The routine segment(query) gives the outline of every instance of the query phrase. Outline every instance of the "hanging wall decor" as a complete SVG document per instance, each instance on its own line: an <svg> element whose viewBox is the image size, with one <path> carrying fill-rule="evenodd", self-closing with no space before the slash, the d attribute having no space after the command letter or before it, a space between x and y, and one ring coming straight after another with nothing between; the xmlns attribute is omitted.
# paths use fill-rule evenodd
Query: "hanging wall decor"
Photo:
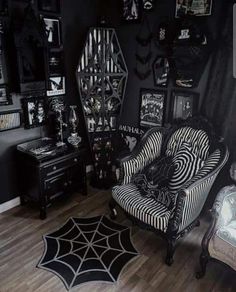
<svg viewBox="0 0 236 292"><path fill-rule="evenodd" d="M36 127L41 126L45 124L46 116L46 110L45 97L31 97L27 98L23 98L22 101L22 106L24 115L24 119L25 127L27 129Z"/></svg>
<svg viewBox="0 0 236 292"><path fill-rule="evenodd" d="M176 11L175 15L177 18L180 17L184 17L185 15L204 16L211 15L212 5L212 0L194 0L190 1L184 0L176 0Z"/></svg>
<svg viewBox="0 0 236 292"><path fill-rule="evenodd" d="M152 33L149 21L147 16L145 15L143 18L141 26L139 31L136 37L136 51L135 53L136 65L134 69L134 72L139 79L142 80L146 79L151 73L151 65L152 53L151 49L152 39Z"/></svg>
<svg viewBox="0 0 236 292"><path fill-rule="evenodd" d="M112 134L116 131L120 113L122 108L122 104L126 86L127 78L127 69L115 30L111 28L90 28L84 48L77 69L77 80L86 123L90 139L91 149L93 149L94 140L97 140L95 149L103 147L105 152L109 150L109 154L113 148L112 144L110 148ZM101 176L100 170L97 176ZM100 162L96 160L96 165Z"/></svg>
<svg viewBox="0 0 236 292"><path fill-rule="evenodd" d="M4 131L13 129L18 128L21 126L21 112L18 110L12 110L14 111L10 111L2 112L0 114L0 131Z"/></svg>
<svg viewBox="0 0 236 292"><path fill-rule="evenodd" d="M9 82L7 66L6 61L6 48L5 37L7 32L6 31L6 23L2 20L4 19L0 19L0 105L8 105L12 104L12 100L10 95L9 93L8 80Z"/></svg>
<svg viewBox="0 0 236 292"><path fill-rule="evenodd" d="M43 20L45 25L45 32L46 34L49 47L55 47L57 48L61 46L61 30L60 19L55 17L50 17L43 16Z"/></svg>
<svg viewBox="0 0 236 292"><path fill-rule="evenodd" d="M142 0L143 2L143 8L148 11L152 10L153 9L155 0Z"/></svg>
<svg viewBox="0 0 236 292"><path fill-rule="evenodd" d="M12 100L11 97L9 93L8 87L6 85L4 86L0 86L0 105L8 105L12 104Z"/></svg>
<svg viewBox="0 0 236 292"><path fill-rule="evenodd" d="M169 80L170 68L168 58L160 56L158 56L155 60L153 64L153 69L154 83L156 86L163 87L167 87L168 85Z"/></svg>
<svg viewBox="0 0 236 292"><path fill-rule="evenodd" d="M123 0L123 19L126 21L138 21L140 18L140 4L139 0Z"/></svg>
<svg viewBox="0 0 236 292"><path fill-rule="evenodd" d="M172 122L179 119L181 120L185 120L193 116L197 113L198 109L198 106L199 94L194 92L186 91L173 91L172 94L172 102L171 111L170 115Z"/></svg>
<svg viewBox="0 0 236 292"><path fill-rule="evenodd" d="M19 73L20 88L20 92L26 94L34 92L45 91L46 67L47 42L42 24L36 16L33 9L30 3L25 9L24 14L24 18L22 26L18 28L15 34L15 41L17 52L18 69Z"/></svg>
<svg viewBox="0 0 236 292"><path fill-rule="evenodd" d="M147 89L141 89L140 94L141 101L140 112L140 126L143 127L152 127L157 126L161 127L163 126L164 116L164 109L166 97L166 91Z"/></svg>

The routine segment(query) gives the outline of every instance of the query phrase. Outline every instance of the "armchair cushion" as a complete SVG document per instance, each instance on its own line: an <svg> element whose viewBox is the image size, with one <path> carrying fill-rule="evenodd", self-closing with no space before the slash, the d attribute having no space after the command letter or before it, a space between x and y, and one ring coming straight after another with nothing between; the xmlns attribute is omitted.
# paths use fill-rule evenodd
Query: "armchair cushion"
<svg viewBox="0 0 236 292"><path fill-rule="evenodd" d="M129 214L141 221L155 228L166 232L169 219L171 214L171 210L168 210L168 208L162 204L153 199L154 198L143 197L140 192L138 188L135 184L131 183L130 184L115 186L112 191L112 195L116 202Z"/></svg>
<svg viewBox="0 0 236 292"><path fill-rule="evenodd" d="M236 220L232 220L228 225L223 227L218 230L217 231L217 236L218 236L223 240L224 240L229 243L235 247L236 247Z"/></svg>
<svg viewBox="0 0 236 292"><path fill-rule="evenodd" d="M223 239L216 234L218 233L215 233L211 238L209 243L208 250L211 257L219 260L227 264L235 270L236 270L236 249L234 244L233 246L230 242Z"/></svg>
<svg viewBox="0 0 236 292"><path fill-rule="evenodd" d="M135 176L134 177L132 181L137 187L140 193L143 197L152 198L156 201L168 208L168 210L172 210L173 208L173 200L171 195L167 187L163 187L161 188L160 189L158 185L153 185L148 182L146 176L143 174L139 174Z"/></svg>
<svg viewBox="0 0 236 292"><path fill-rule="evenodd" d="M205 161L209 154L209 138L206 132L200 129L194 129L190 127L185 127L180 128L173 133L168 141L166 148L166 155L169 156L175 156L182 146L182 144L188 142L191 146L191 151L197 156L204 161Z"/></svg>
<svg viewBox="0 0 236 292"><path fill-rule="evenodd" d="M178 151L173 158L173 164L176 166L173 175L170 180L169 184L169 188L172 193L176 193L187 181L190 181L203 166L205 162L201 159L192 151L191 144L185 142L183 143L182 143L181 147Z"/></svg>
<svg viewBox="0 0 236 292"><path fill-rule="evenodd" d="M160 187L168 186L168 183L171 177L173 176L175 168L175 165L173 164L172 157L171 157L166 156L155 159L150 165L146 166L142 172L146 177L147 181L151 184Z"/></svg>

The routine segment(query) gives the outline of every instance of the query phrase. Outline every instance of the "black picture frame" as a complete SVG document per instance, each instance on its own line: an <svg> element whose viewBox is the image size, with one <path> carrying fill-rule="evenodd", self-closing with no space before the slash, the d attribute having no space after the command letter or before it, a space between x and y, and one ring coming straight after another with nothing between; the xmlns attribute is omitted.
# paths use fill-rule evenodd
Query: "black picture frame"
<svg viewBox="0 0 236 292"><path fill-rule="evenodd" d="M141 19L141 8L140 1L138 0L121 0L123 1L123 5L122 16L123 21L128 22L139 22Z"/></svg>
<svg viewBox="0 0 236 292"><path fill-rule="evenodd" d="M59 13L61 12L60 1L61 0L38 0L38 7L39 11L49 13Z"/></svg>
<svg viewBox="0 0 236 292"><path fill-rule="evenodd" d="M0 132L14 129L19 128L21 127L22 121L22 115L20 110L13 110L9 111L4 111L0 113Z"/></svg>
<svg viewBox="0 0 236 292"><path fill-rule="evenodd" d="M61 33L61 19L62 18L58 17L43 15L42 18L43 19L46 36L47 38L48 46L52 48L59 48L62 46Z"/></svg>
<svg viewBox="0 0 236 292"><path fill-rule="evenodd" d="M64 54L62 50L55 50L51 49L48 53L48 75L49 77L56 76L63 76L64 74Z"/></svg>
<svg viewBox="0 0 236 292"><path fill-rule="evenodd" d="M8 82L7 69L6 65L5 58L2 48L0 46L0 86L6 84Z"/></svg>
<svg viewBox="0 0 236 292"><path fill-rule="evenodd" d="M188 91L179 91L173 90L171 94L172 100L172 104L170 108L171 109L170 116L171 122L175 122L177 120L185 120L196 115L198 111L199 93Z"/></svg>
<svg viewBox="0 0 236 292"><path fill-rule="evenodd" d="M46 120L46 104L45 97L43 96L37 96L33 97L30 97L21 99L24 117L24 125L26 129L28 129L41 126L45 124Z"/></svg>
<svg viewBox="0 0 236 292"><path fill-rule="evenodd" d="M197 16L210 16L212 12L212 0L200 1L202 0L196 1L198 0L193 1L183 0L176 0L175 16L176 18L180 18L186 16L186 15Z"/></svg>
<svg viewBox="0 0 236 292"><path fill-rule="evenodd" d="M3 85L5 86L0 86L0 106L5 105L10 105L12 104L12 100L11 96L9 92L9 89L7 85Z"/></svg>
<svg viewBox="0 0 236 292"><path fill-rule="evenodd" d="M51 76L50 78L49 76L48 85L47 96L52 97L50 96L64 95L66 93L65 84L65 76Z"/></svg>
<svg viewBox="0 0 236 292"><path fill-rule="evenodd" d="M166 91L161 90L147 89L141 89L140 92L140 127L150 128L155 126L162 127L164 122L165 112L165 103L167 94Z"/></svg>
<svg viewBox="0 0 236 292"><path fill-rule="evenodd" d="M167 57L163 56L157 56L153 63L153 72L154 84L155 86L167 88L169 83L170 75L170 67L169 62Z"/></svg>

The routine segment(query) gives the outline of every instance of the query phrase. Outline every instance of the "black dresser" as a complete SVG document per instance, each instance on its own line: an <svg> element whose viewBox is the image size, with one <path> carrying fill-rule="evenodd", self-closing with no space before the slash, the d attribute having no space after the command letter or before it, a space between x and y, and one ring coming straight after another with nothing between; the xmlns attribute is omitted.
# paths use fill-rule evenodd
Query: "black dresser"
<svg viewBox="0 0 236 292"><path fill-rule="evenodd" d="M18 173L21 203L22 205L29 201L34 201L39 205L40 211L40 218L45 220L46 214L47 206L51 204L55 198L77 191L82 193L83 195L87 195L86 172L86 159L87 155L85 147L75 148L66 144L64 147L48 147L46 142L42 147L34 148L32 143L36 142L36 146L39 140L28 142L17 146L17 157ZM44 149L46 150L38 153L33 150Z"/></svg>

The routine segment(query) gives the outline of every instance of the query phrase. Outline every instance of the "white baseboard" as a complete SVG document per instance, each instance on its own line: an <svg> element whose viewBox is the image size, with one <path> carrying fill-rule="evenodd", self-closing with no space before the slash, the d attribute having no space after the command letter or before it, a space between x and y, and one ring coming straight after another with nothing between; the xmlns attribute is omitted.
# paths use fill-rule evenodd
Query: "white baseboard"
<svg viewBox="0 0 236 292"><path fill-rule="evenodd" d="M13 208L20 205L20 197L17 197L9 201L5 202L1 204L0 205L0 214ZM86 168L86 173L90 173L89 172L93 171L93 166L91 165L87 165Z"/></svg>
<svg viewBox="0 0 236 292"><path fill-rule="evenodd" d="M17 197L13 199L4 203L0 204L0 214L15 207L20 205L20 197Z"/></svg>

